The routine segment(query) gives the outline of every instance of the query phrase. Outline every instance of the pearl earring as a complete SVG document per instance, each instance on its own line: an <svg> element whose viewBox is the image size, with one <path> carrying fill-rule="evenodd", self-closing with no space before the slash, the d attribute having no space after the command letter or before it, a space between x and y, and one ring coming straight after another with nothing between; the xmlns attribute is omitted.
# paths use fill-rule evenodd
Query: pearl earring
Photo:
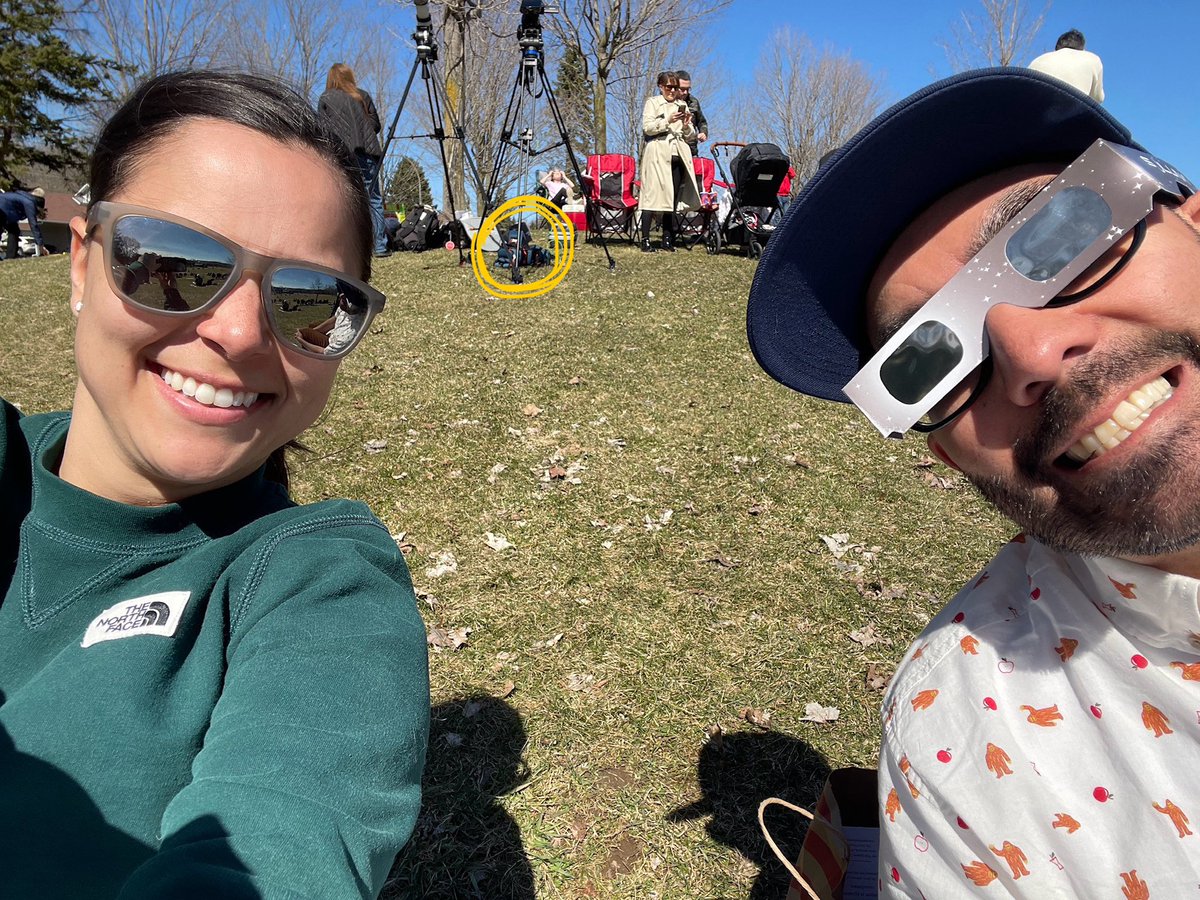
<svg viewBox="0 0 1200 900"><path fill-rule="evenodd" d="M74 307L74 312L78 313L82 310L83 306L83 301L77 301Z"/></svg>

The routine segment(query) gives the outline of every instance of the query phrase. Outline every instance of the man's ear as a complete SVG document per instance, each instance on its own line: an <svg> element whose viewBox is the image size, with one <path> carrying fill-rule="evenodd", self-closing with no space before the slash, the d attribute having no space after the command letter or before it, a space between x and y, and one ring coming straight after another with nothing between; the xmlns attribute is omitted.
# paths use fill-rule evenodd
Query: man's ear
<svg viewBox="0 0 1200 900"><path fill-rule="evenodd" d="M1187 198L1179 208L1178 212L1198 230L1200 230L1200 193L1196 193Z"/></svg>
<svg viewBox="0 0 1200 900"><path fill-rule="evenodd" d="M935 434L930 433L927 438L927 443L930 450L935 456L945 464L955 470L962 472L961 468L954 460L938 440Z"/></svg>
<svg viewBox="0 0 1200 900"><path fill-rule="evenodd" d="M71 250L70 279L71 283L70 304L73 314L78 316L77 305L83 301L84 286L86 281L88 255L91 244L86 238L86 222L84 218L77 216L70 221L69 226L71 234Z"/></svg>

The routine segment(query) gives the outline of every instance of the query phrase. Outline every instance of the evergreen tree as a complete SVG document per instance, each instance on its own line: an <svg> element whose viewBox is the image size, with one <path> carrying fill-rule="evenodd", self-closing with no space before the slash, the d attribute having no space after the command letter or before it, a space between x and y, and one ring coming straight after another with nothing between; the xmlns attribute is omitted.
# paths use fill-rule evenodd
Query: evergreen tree
<svg viewBox="0 0 1200 900"><path fill-rule="evenodd" d="M99 73L113 66L111 62L75 50L63 36L64 9L58 0L0 0L0 188L12 184L18 171L31 163L58 170L77 163L83 152L80 139L68 129L61 110L81 106L103 95Z"/></svg>
<svg viewBox="0 0 1200 900"><path fill-rule="evenodd" d="M587 71L586 61L576 47L568 45L561 60L554 89L572 146L581 163L586 156L595 152L594 107L594 88Z"/></svg>
<svg viewBox="0 0 1200 900"><path fill-rule="evenodd" d="M433 203L429 183L421 166L411 157L402 155L388 178L384 192L384 202L387 207L395 209L410 209L423 203Z"/></svg>

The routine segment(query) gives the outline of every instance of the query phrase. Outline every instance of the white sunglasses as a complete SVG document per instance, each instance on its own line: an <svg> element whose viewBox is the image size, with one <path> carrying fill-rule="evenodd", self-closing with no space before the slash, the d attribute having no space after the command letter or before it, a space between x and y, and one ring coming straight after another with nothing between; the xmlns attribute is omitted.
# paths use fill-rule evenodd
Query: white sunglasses
<svg viewBox="0 0 1200 900"><path fill-rule="evenodd" d="M1128 261L1144 234L1144 222L1161 192L1178 202L1196 192L1193 184L1173 167L1144 152L1098 139L1030 202L892 336L842 390L886 437L900 438L908 430L930 431L948 424L975 400L986 381L989 350L985 321L990 307L1003 303L1029 308L1073 302L1095 291ZM1064 296L1061 292L1135 226L1138 233L1119 262L1087 290ZM951 410L939 405L974 372L983 369L968 397Z"/></svg>

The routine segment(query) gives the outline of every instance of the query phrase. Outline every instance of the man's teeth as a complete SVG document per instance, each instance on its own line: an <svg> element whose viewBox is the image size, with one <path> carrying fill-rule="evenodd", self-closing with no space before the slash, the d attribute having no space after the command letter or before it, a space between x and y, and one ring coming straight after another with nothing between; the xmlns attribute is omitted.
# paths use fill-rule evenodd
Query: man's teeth
<svg viewBox="0 0 1200 900"><path fill-rule="evenodd" d="M1115 408L1108 419L1071 447L1066 453L1069 458L1081 463L1115 448L1143 423L1149 416L1151 412L1172 396L1173 388L1166 379L1160 376L1132 393Z"/></svg>
<svg viewBox="0 0 1200 900"><path fill-rule="evenodd" d="M259 394L255 392L241 391L235 392L228 388L215 388L210 384L197 381L193 378L164 368L161 373L161 378L169 387L190 397L203 404L221 408L238 407L249 407L258 399Z"/></svg>

